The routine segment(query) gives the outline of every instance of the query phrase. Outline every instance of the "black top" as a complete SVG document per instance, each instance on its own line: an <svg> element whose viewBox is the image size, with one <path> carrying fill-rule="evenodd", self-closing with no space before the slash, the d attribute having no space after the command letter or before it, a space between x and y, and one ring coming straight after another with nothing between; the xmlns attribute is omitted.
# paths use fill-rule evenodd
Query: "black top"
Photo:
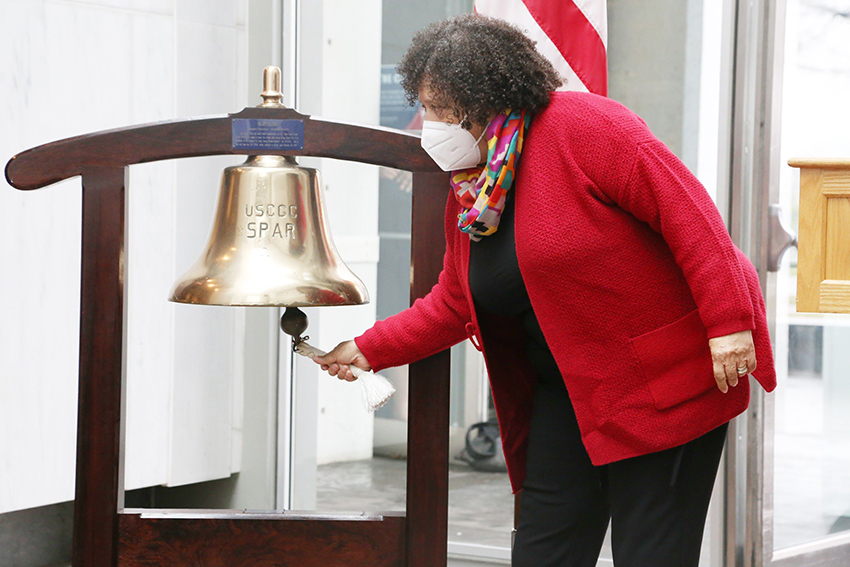
<svg viewBox="0 0 850 567"><path fill-rule="evenodd" d="M513 199L508 198L497 231L477 242L472 241L470 247L469 282L476 310L520 319L526 334L526 350L529 360L541 381L563 387L564 382L533 311L519 267L516 253L515 240Z"/></svg>

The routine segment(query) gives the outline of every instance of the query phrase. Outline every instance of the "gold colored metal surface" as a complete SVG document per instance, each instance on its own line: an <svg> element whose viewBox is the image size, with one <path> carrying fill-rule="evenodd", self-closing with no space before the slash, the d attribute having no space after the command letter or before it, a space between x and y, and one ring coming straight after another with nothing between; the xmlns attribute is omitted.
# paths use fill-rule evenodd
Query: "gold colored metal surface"
<svg viewBox="0 0 850 567"><path fill-rule="evenodd" d="M283 96L281 91L282 85L281 70L277 67L273 66L269 66L264 69L263 82L264 89L261 95L264 101L258 106L263 107L283 108L282 100Z"/></svg>
<svg viewBox="0 0 850 567"><path fill-rule="evenodd" d="M291 156L249 156L245 164L226 168L223 174L217 209L206 249L195 263L174 285L170 300L179 303L236 306L314 306L363 304L369 301L366 287L341 260L331 238L324 207L319 172L315 169L299 167ZM263 107L283 108L280 68L266 66L264 73Z"/></svg>
<svg viewBox="0 0 850 567"><path fill-rule="evenodd" d="M280 156L250 156L244 164L225 169L216 213L206 250L191 268L177 281L172 290L171 301L194 304L240 306L314 306L363 304L369 301L366 287L341 260L332 241L326 217L318 170L298 166L293 158Z"/></svg>

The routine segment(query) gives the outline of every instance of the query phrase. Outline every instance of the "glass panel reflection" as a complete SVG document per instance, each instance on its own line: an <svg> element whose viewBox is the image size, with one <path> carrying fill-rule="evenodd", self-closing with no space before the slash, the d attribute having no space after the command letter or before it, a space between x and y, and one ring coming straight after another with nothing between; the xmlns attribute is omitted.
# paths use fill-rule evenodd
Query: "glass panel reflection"
<svg viewBox="0 0 850 567"><path fill-rule="evenodd" d="M796 313L796 254L790 254L777 276L777 298L776 357L779 382L775 397L774 478L774 550L812 541L834 533L850 530L850 347L850 316ZM789 0L787 7L783 99L781 164L791 157L811 157L850 156L850 114L846 102L850 86L850 3L846 0ZM784 166L781 172L780 201L793 226L797 224L799 171Z"/></svg>

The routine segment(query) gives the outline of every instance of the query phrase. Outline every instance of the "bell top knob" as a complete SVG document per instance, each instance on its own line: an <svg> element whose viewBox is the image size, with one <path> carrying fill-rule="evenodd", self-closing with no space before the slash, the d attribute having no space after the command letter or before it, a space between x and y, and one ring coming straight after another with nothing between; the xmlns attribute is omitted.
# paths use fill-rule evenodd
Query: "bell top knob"
<svg viewBox="0 0 850 567"><path fill-rule="evenodd" d="M261 95L264 101L258 106L263 107L268 107L283 108L282 100L283 96L281 90L282 85L281 72L280 68L273 66L269 66L264 69L263 78L263 87L264 89Z"/></svg>

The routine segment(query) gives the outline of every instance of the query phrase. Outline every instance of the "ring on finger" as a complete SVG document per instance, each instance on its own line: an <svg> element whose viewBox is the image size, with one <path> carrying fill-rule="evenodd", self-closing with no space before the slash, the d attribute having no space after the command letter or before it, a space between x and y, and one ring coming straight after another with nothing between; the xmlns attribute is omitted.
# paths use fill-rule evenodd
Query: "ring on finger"
<svg viewBox="0 0 850 567"><path fill-rule="evenodd" d="M746 375L748 371L748 370L747 366L738 366L736 370L737 370L737 374L740 376Z"/></svg>

